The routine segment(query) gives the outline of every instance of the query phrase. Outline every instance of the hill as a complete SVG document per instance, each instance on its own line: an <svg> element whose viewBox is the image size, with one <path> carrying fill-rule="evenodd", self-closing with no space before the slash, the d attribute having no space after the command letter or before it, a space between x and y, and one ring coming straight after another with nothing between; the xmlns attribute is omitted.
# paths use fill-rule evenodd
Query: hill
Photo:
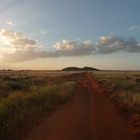
<svg viewBox="0 0 140 140"><path fill-rule="evenodd" d="M77 67L67 67L61 70L66 71L98 71L100 70L92 67L85 67L81 68Z"/></svg>

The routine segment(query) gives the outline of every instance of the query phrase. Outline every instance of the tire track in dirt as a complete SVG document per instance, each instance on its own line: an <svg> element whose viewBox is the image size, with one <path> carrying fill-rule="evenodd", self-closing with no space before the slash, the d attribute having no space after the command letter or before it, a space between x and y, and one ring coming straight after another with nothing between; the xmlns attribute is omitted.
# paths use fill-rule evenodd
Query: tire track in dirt
<svg viewBox="0 0 140 140"><path fill-rule="evenodd" d="M139 138L128 133L128 129L124 121L119 115L119 114L112 104L110 102L107 95L104 91L97 83L94 78L92 78L90 74L79 74L80 79L79 81L77 80L78 85L79 85L76 91L76 93L72 100L65 104L58 107L55 112L52 113L47 117L43 119L42 120L38 127L32 129L31 131L24 140L138 140Z"/></svg>

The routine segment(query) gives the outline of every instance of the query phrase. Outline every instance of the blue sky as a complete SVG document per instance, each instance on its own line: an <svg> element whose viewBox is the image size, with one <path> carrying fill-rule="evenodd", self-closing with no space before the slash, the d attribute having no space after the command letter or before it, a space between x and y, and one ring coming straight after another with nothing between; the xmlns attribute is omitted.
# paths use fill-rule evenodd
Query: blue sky
<svg viewBox="0 0 140 140"><path fill-rule="evenodd" d="M0 8L0 14L1 45L2 54L0 56L0 64L3 68L26 69L60 69L66 66L95 66L102 69L140 69L140 66L137 60L140 59L140 37L139 39L140 31L140 20L139 16L140 10L140 0L67 0L25 0L21 1L17 0L7 0L1 1ZM34 52L33 48L40 49L41 54ZM15 33L20 33L23 35L12 38ZM40 64L37 68L36 63ZM134 39L129 40L130 37ZM73 59L75 62L73 65ZM13 60L12 62L8 60Z"/></svg>

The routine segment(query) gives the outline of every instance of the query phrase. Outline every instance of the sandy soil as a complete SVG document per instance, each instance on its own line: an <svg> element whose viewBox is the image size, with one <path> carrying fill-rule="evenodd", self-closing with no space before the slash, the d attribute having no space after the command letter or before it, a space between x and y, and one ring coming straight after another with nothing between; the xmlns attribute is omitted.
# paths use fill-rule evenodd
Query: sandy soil
<svg viewBox="0 0 140 140"><path fill-rule="evenodd" d="M136 140L140 139L140 138L132 135L128 133L128 130L126 122L120 117L119 113L111 103L104 89L103 89L99 86L94 78L91 78L90 74L81 74L78 83L78 87L75 95L72 100L65 104L58 107L55 112L51 113L48 117L42 119L42 120L38 126L32 129L30 133L28 134L24 140Z"/></svg>

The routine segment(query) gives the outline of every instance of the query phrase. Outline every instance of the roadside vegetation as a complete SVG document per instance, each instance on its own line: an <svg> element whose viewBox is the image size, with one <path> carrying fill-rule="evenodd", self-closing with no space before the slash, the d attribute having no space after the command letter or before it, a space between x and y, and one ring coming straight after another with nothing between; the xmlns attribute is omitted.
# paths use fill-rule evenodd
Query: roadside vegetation
<svg viewBox="0 0 140 140"><path fill-rule="evenodd" d="M75 87L75 82L73 82L67 75L67 79L63 74L61 75L45 74L41 75L41 71L38 75L37 73L33 75L26 72L19 72L12 71L8 72L5 72L5 74L0 74L0 140L20 140L27 130L31 130L30 129L39 119L41 117L48 114L48 112L52 111L58 104L62 104L64 103L71 98L74 93Z"/></svg>
<svg viewBox="0 0 140 140"><path fill-rule="evenodd" d="M140 72L136 71L121 71L123 72L115 71L103 71L101 72L95 72L95 76L100 85L101 85L107 89L109 91L111 100L113 103L122 114L126 120L129 122L132 129L131 133L133 134L140 135Z"/></svg>

